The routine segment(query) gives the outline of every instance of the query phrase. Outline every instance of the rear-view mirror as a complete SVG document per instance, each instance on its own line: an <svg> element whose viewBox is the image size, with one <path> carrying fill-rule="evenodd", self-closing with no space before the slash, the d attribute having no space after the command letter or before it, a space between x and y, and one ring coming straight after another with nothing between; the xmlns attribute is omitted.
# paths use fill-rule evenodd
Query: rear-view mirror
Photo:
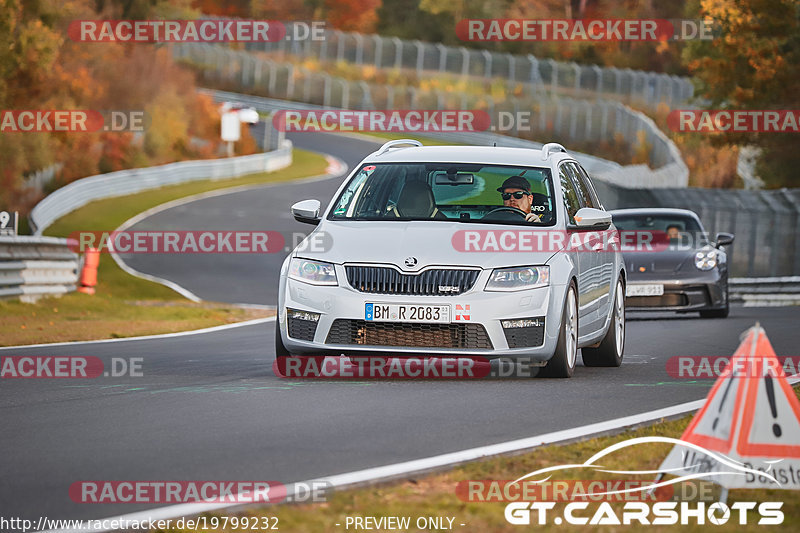
<svg viewBox="0 0 800 533"><path fill-rule="evenodd" d="M437 185L470 185L474 183L474 175L471 173L458 172L453 174L445 172L435 172L435 179L434 183Z"/></svg>

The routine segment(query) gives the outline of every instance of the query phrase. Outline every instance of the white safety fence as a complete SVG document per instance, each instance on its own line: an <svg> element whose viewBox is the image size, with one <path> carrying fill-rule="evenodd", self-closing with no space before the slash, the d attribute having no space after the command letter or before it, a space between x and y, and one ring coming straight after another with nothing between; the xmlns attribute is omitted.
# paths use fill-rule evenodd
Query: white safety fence
<svg viewBox="0 0 800 533"><path fill-rule="evenodd" d="M68 247L66 239L37 236L19 236L7 237L0 237L0 298L18 297L24 301L32 301L44 295L59 295L75 290L78 279L80 265L79 256Z"/></svg>
<svg viewBox="0 0 800 533"><path fill-rule="evenodd" d="M654 170L645 165L623 165L594 156L570 150L587 170L595 177L620 187L633 188L685 187L688 181L688 169L681 158L676 147L656 127L656 135L664 136L664 142L668 143L672 161ZM285 109L318 110L325 109L321 105L248 95L225 91L203 89L202 92L211 96L218 102L226 101L253 108L265 114ZM540 149L541 143L489 132L424 132L423 136L440 139L450 142L475 145L491 145ZM651 121L648 117L643 115L639 118L642 122Z"/></svg>
<svg viewBox="0 0 800 533"><path fill-rule="evenodd" d="M29 216L29 220L36 235L41 235L43 231L57 219L95 200L132 194L164 186L193 181L226 179L264 171L273 171L289 166L292 161L292 151L291 142L285 140L283 146L275 151L230 158L179 162L158 166L118 171L77 180L55 191L46 197L34 207Z"/></svg>
<svg viewBox="0 0 800 533"><path fill-rule="evenodd" d="M290 55L301 58L312 58L325 62L343 62L380 69L410 70L420 79L448 74L462 78L504 79L511 83L520 84L529 95L546 92L552 95L565 95L583 98L607 98L654 108L663 103L671 108L692 100L694 88L691 79L667 74L576 63L537 58L533 54L522 55L402 39L371 34L325 30L323 39L286 40L246 43L246 49L281 56ZM286 24L289 35L302 35L293 31L291 22Z"/></svg>
<svg viewBox="0 0 800 533"><path fill-rule="evenodd" d="M614 141L621 138L628 147L645 147L649 165L627 166L623 172L598 173L597 177L623 187L686 187L689 173L676 146L649 117L616 101L600 99L587 100L549 95L496 99L487 94L467 94L435 89L423 90L415 87L374 84L335 77L323 72L313 72L289 63L279 63L246 51L236 51L224 46L199 43L184 43L173 46L173 54L197 68L212 85L263 94L293 102L283 108L302 108L304 104L312 104L315 108L368 109L486 109L490 116L500 112L516 114L522 112L529 113L531 130L535 135L569 144L586 144ZM487 133L480 133L486 140L493 136ZM513 129L506 138L520 133Z"/></svg>

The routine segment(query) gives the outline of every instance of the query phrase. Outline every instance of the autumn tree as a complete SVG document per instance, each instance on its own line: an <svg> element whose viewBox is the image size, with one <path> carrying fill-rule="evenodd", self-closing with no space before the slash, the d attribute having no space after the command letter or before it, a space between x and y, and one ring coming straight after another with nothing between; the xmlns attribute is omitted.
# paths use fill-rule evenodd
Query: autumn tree
<svg viewBox="0 0 800 533"><path fill-rule="evenodd" d="M685 57L692 73L698 81L699 95L709 100L709 108L748 109L800 109L800 4L795 0L700 0L701 13L713 20L719 36L712 41L695 41L685 50ZM715 142L722 144L751 144L762 148L762 154L756 168L759 176L771 186L800 186L797 170L800 166L800 151L798 147L798 133L728 133L716 137Z"/></svg>

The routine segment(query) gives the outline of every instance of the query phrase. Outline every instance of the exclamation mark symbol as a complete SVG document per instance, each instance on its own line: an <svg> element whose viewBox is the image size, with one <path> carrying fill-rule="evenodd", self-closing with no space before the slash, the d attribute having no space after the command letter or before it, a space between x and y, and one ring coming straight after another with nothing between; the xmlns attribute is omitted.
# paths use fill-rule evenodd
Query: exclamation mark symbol
<svg viewBox="0 0 800 533"><path fill-rule="evenodd" d="M764 378L768 400L771 412L774 419L777 419L777 410L774 390L774 386L773 381L771 375L767 374ZM783 434L779 424L775 423L772 427L773 432L775 437L779 437Z"/></svg>
<svg viewBox="0 0 800 533"><path fill-rule="evenodd" d="M729 377L727 385L723 393L718 409L718 415L720 414L722 408L725 403L726 398L733 382L734 377ZM712 430L716 430L717 425L719 421L719 416L717 416L714 420L712 424Z"/></svg>

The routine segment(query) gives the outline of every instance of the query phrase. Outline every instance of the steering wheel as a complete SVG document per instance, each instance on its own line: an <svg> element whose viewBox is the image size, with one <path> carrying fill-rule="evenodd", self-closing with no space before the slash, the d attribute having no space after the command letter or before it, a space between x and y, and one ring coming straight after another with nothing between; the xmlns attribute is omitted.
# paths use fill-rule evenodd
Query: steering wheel
<svg viewBox="0 0 800 533"><path fill-rule="evenodd" d="M493 214L502 212L506 212L521 216L523 219L527 216L525 212L518 208L514 207L505 206L501 206L491 210L484 215L483 218L486 218Z"/></svg>

